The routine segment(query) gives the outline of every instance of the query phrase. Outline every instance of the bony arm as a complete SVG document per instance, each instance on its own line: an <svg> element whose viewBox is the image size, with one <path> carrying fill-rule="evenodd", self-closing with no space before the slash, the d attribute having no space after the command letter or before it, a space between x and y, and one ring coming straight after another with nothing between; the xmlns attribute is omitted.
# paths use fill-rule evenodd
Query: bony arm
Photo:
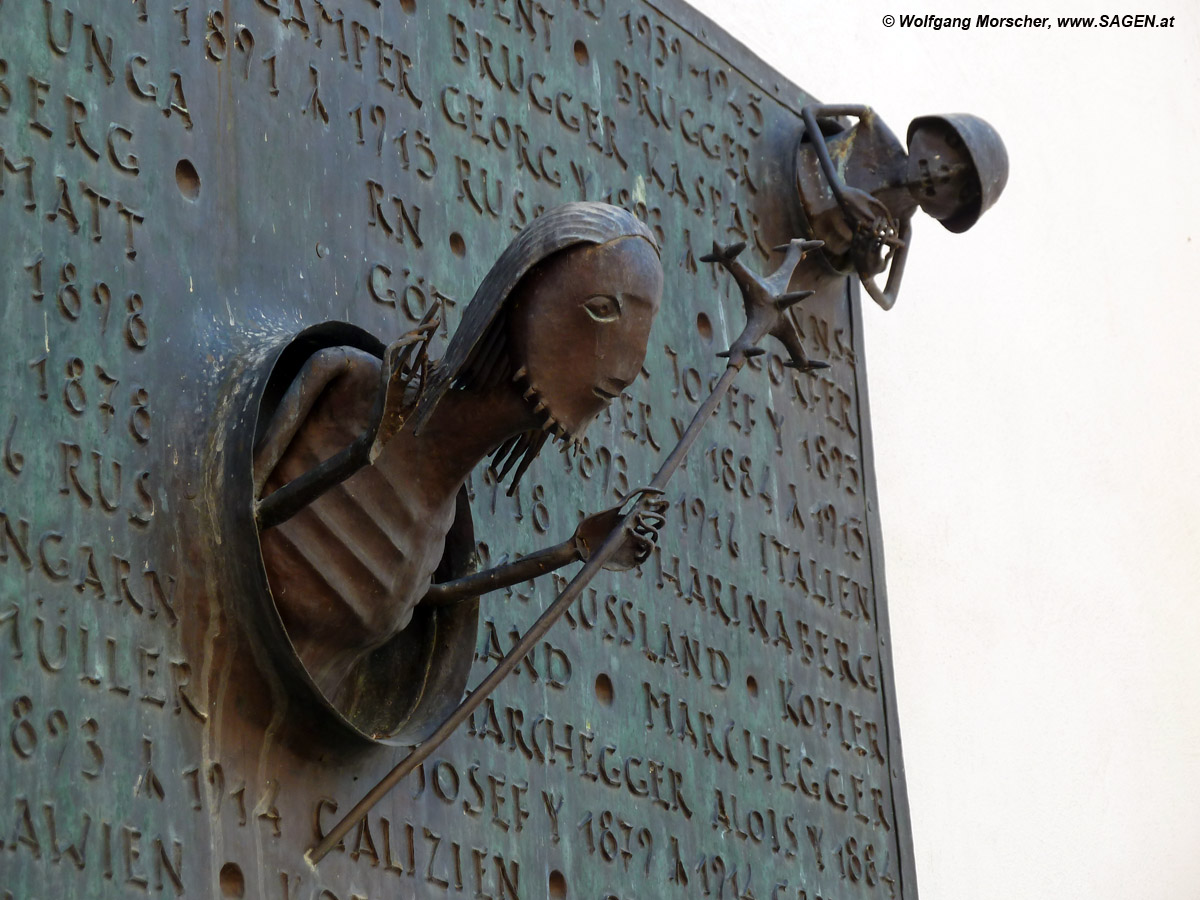
<svg viewBox="0 0 1200 900"><path fill-rule="evenodd" d="M334 380L349 370L354 362L350 354L344 346L322 349L308 359L290 385L254 450L254 495L256 499L260 497L267 481L320 396Z"/></svg>
<svg viewBox="0 0 1200 900"><path fill-rule="evenodd" d="M583 559L574 537L566 541L533 553L509 563L451 581L432 585L420 603L431 606L451 606L497 590L535 578L569 564Z"/></svg>
<svg viewBox="0 0 1200 900"><path fill-rule="evenodd" d="M256 518L261 531L283 523L331 488L349 478L376 458L384 443L392 437L404 422L404 399L415 372L423 382L428 341L440 322L440 302L435 302L417 327L389 346L379 367L379 384L366 428L347 446L265 497L261 496L267 477L306 418L317 398L333 379L347 371L352 364L351 350L336 348L319 352L309 361L287 392L278 424L273 421L255 456L255 476ZM409 364L414 345L418 348L416 362Z"/></svg>
<svg viewBox="0 0 1200 900"><path fill-rule="evenodd" d="M883 310L890 310L894 305L898 295L908 252L911 242L911 220L906 218L901 221L899 236L902 245L894 249L889 260L888 276L885 287L881 292L872 277L860 272L860 279L865 289Z"/></svg>
<svg viewBox="0 0 1200 900"><path fill-rule="evenodd" d="M666 501L657 489L643 488L626 496L618 505L584 519L570 538L560 543L491 569L448 582L432 585L420 603L435 606L453 605L548 573L575 562L586 561L594 549L602 545L613 529L619 527L626 514L629 501L636 498L637 514L627 532L624 544L604 567L619 572L639 566L648 558L657 540L658 530L665 522Z"/></svg>
<svg viewBox="0 0 1200 900"><path fill-rule="evenodd" d="M801 114L822 171L851 231L857 233L865 230L868 240L875 242L874 246L890 245L892 251L888 260L888 278L883 291L876 285L873 276L860 268L860 279L867 293L885 310L892 309L897 299L911 237L911 224L908 218L901 219L898 230L890 211L875 197L843 182L832 161L818 119L842 116L857 117L869 127L875 113L868 105L830 105L814 104L803 108Z"/></svg>
<svg viewBox="0 0 1200 900"><path fill-rule="evenodd" d="M874 117L874 111L867 105L854 105L813 104L804 107L800 112L806 126L808 137L816 154L822 170L839 205L847 217L851 215L848 210L847 189L834 166L818 121L820 117L829 118L849 116L868 122Z"/></svg>
<svg viewBox="0 0 1200 900"><path fill-rule="evenodd" d="M810 142L817 156L821 169L842 212L844 220L853 233L865 228L883 242L898 248L900 244L895 236L896 230L891 213L881 201L869 193L843 181L834 165L817 117L851 116L858 118L865 128L872 128L876 113L869 107L858 105L816 105L805 106L801 112Z"/></svg>

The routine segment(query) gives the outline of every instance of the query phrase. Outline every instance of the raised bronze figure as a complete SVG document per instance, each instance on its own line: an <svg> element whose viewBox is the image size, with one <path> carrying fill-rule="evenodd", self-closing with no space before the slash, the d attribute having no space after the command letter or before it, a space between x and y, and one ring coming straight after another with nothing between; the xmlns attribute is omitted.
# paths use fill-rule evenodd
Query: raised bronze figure
<svg viewBox="0 0 1200 900"><path fill-rule="evenodd" d="M571 204L546 213L526 228L500 257L473 297L440 365L403 385L400 420L389 422L391 438L375 451L373 462L328 489L285 521L261 532L262 552L275 602L293 646L316 685L334 704L353 687L351 673L364 658L404 629L427 593L456 515L456 499L471 470L489 454L501 479L511 472L513 488L547 441L556 440L567 450L601 411L639 375L664 281L652 234L632 214L605 204ZM381 360L355 348L334 346L310 357L271 418L255 451L255 488L265 497L346 448L373 426L381 383ZM503 586L581 558L618 518L601 514L548 557L476 578L471 585ZM648 555L652 527L630 537L618 565L632 566ZM432 329L427 321L415 336L423 340ZM445 589L429 599L448 603Z"/></svg>
<svg viewBox="0 0 1200 900"><path fill-rule="evenodd" d="M939 182L956 163L828 108L681 0L520 0L443 4L422 0L255 0L161 4L145 0L1 0L0 58L0 258L4 259L3 415L0 419L0 811L0 899L125 897L302 900L759 897L912 900L916 889L874 468L860 292L838 274L873 270L929 186L954 208L971 169ZM887 207L845 217L801 113L811 105L836 179ZM980 165L980 210L994 199L996 170ZM614 204L557 207L569 198Z"/></svg>
<svg viewBox="0 0 1200 900"><path fill-rule="evenodd" d="M1003 142L991 126L977 116L962 114L917 117L908 127L908 152L870 106L817 104L802 109L805 128L797 152L796 173L807 236L824 241L828 278L857 272L865 289L882 308L890 309L896 301L911 240L911 220L918 207L956 233L968 230L999 197L1007 181L1008 161ZM886 285L881 290L873 278L887 270ZM854 125L845 128L836 117L856 117Z"/></svg>

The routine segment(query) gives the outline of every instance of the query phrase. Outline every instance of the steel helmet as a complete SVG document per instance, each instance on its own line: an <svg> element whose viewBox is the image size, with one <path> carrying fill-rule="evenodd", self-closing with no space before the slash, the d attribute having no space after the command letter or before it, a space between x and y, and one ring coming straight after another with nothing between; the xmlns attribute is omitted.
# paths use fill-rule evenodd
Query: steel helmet
<svg viewBox="0 0 1200 900"><path fill-rule="evenodd" d="M908 177L922 208L951 232L958 233L968 230L997 200L1006 184L1008 175L1008 156L1001 138L992 126L977 116L959 113L918 117L911 122L907 134L909 149ZM930 177L940 171L951 175L936 182Z"/></svg>

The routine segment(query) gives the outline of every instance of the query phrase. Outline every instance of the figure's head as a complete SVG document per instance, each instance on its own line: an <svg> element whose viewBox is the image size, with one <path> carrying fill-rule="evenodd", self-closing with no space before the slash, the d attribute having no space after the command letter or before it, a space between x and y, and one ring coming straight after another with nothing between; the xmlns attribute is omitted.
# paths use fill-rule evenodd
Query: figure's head
<svg viewBox="0 0 1200 900"><path fill-rule="evenodd" d="M482 392L515 385L536 417L537 427L519 434L498 448L494 460L502 477L516 464L513 486L551 435L567 446L581 438L588 425L640 372L653 319L659 306L663 283L658 247L646 226L625 210L602 203L572 203L547 211L523 230L505 250L481 283L414 413L414 429L418 431L442 395L451 387Z"/></svg>
<svg viewBox="0 0 1200 900"><path fill-rule="evenodd" d="M997 132L985 121L970 114L948 114L915 118L908 129L909 153L907 179L915 199L926 213L938 220L949 230L956 233L968 230L1001 195L1008 178L1008 157L1003 143Z"/></svg>
<svg viewBox="0 0 1200 900"><path fill-rule="evenodd" d="M592 420L635 379L641 370L654 317L658 311L664 278L657 253L651 242L639 237L622 237L604 244L575 246L555 254L530 272L513 292L507 314L510 355L518 367L515 373L535 404L543 406L553 432L565 439L580 438Z"/></svg>

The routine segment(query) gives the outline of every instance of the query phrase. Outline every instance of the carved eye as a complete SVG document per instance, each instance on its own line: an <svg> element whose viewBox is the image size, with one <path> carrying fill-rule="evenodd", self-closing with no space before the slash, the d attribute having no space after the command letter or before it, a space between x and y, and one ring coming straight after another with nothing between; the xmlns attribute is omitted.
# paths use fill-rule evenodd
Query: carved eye
<svg viewBox="0 0 1200 900"><path fill-rule="evenodd" d="M584 303L584 307L590 317L599 322L611 322L617 320L621 314L621 306L616 297L609 295L594 295Z"/></svg>

